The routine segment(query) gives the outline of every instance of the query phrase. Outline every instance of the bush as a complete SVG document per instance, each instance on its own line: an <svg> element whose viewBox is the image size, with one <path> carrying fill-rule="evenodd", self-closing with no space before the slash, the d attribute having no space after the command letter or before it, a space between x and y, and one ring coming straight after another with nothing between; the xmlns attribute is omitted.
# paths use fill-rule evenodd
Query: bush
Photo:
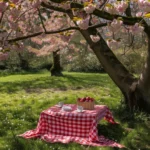
<svg viewBox="0 0 150 150"><path fill-rule="evenodd" d="M138 74L141 72L144 65L144 61L145 63L144 59L139 55L141 54L133 53L131 54L129 54L127 59L125 59L124 63L127 68L128 68L130 72Z"/></svg>
<svg viewBox="0 0 150 150"><path fill-rule="evenodd" d="M80 55L74 56L72 60L70 61L63 60L62 65L64 70L68 71L79 72L105 72L103 68L99 62L94 54L90 53L86 54L86 55L81 57Z"/></svg>
<svg viewBox="0 0 150 150"><path fill-rule="evenodd" d="M52 58L50 56L38 57L34 54L29 52L30 51L25 50L20 53L19 53L15 51L11 51L8 59L2 62L0 62L0 70L1 74L3 71L5 75L6 72L14 73L12 72L32 71L30 72L34 71L38 71L42 69L48 69L49 66L49 71L52 64Z"/></svg>
<svg viewBox="0 0 150 150"><path fill-rule="evenodd" d="M124 55L122 55L119 53L116 54L118 58L121 62L122 63L123 63L128 70L132 73L138 74L141 73L146 60L146 54L147 56L145 49L140 49L136 51L137 52L132 51Z"/></svg>

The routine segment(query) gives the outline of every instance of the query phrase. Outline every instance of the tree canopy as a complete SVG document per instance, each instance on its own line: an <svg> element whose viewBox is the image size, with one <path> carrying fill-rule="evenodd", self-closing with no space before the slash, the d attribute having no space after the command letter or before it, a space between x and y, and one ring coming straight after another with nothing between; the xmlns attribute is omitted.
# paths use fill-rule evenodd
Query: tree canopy
<svg viewBox="0 0 150 150"><path fill-rule="evenodd" d="M59 33L64 36L70 36L73 32L73 30L78 30L83 36L103 66L106 71L122 92L125 98L125 101L130 107L137 106L150 112L150 85L148 81L150 77L150 26L149 22L150 14L150 0L68 0L30 0L26 1L20 0L1 0L0 3L0 50L0 59L5 59L9 53L10 50L15 50L22 49L23 44L21 41L25 39L41 35ZM126 35L138 35L146 33L147 37L148 53L146 62L140 77L139 79L135 78L120 62L111 50L124 46L123 40ZM118 33L122 33L121 35Z"/></svg>

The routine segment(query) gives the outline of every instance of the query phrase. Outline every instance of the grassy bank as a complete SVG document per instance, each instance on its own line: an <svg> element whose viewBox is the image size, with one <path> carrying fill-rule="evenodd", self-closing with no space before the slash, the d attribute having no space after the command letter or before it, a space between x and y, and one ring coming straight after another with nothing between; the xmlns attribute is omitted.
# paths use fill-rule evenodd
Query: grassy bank
<svg viewBox="0 0 150 150"><path fill-rule="evenodd" d="M40 140L27 140L20 138L16 137L16 135L23 133L28 130L33 129L36 127L40 113L41 111L50 107L56 104L60 101L64 101L66 103L76 103L76 99L79 97L89 96L96 99L97 104L104 104L109 106L120 125L114 126L108 124L102 121L100 126L98 126L99 134L102 134L107 137L125 145L129 149L139 149L141 150L150 149L150 141L149 136L150 132L150 128L149 126L150 122L149 118L145 114L140 112L136 112L134 116L124 109L120 102L122 98L121 94L119 90L113 83L110 78L105 74L86 73L70 73L64 72L64 77L50 77L49 72L44 72L44 73L12 75L5 76L0 78L0 134L0 150L66 150L64 149L73 150L80 150L84 149L93 150L110 150L114 148L93 147L89 147L83 146L73 143L65 145L60 143L54 144L46 143Z"/></svg>

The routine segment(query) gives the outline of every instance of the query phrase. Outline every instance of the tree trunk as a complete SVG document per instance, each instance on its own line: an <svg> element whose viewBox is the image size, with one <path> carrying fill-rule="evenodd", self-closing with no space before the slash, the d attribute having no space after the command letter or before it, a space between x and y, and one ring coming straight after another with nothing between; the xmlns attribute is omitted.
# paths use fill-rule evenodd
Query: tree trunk
<svg viewBox="0 0 150 150"><path fill-rule="evenodd" d="M61 70L60 60L60 56L59 51L61 50L56 50L58 51L54 51L53 54L53 65L51 69L50 68L51 76L63 76L62 71L61 73L62 68Z"/></svg>
<svg viewBox="0 0 150 150"><path fill-rule="evenodd" d="M92 42L92 41L90 37L91 33L93 35L97 34L97 31L93 29L93 30L87 29L89 30L82 30L80 31L88 43L100 62L104 68L105 70L111 78L120 89L124 96L125 100L125 102L130 109L132 110L135 108L139 108L137 109L143 110L150 113L150 106L149 102L150 98L150 81L147 80L150 79L150 55L148 55L148 59L145 67L144 74L142 74L143 80L140 79L139 81L131 74L129 72L124 66L116 57L110 49L103 38L102 38L100 34L100 38L101 37L100 41L96 43ZM149 41L149 52L150 50L150 39Z"/></svg>
<svg viewBox="0 0 150 150"><path fill-rule="evenodd" d="M29 65L28 61L24 58L23 57L19 52L18 54L20 61L20 65L21 69L28 71L29 69Z"/></svg>
<svg viewBox="0 0 150 150"><path fill-rule="evenodd" d="M143 69L143 71L140 76L137 86L137 88L136 89L138 94L137 94L138 96L140 92L141 98L140 96L136 97L137 99L137 101L138 105L142 106L143 109L148 110L149 110L150 113L150 27L149 27L144 31L146 31L148 39L148 48L147 59Z"/></svg>

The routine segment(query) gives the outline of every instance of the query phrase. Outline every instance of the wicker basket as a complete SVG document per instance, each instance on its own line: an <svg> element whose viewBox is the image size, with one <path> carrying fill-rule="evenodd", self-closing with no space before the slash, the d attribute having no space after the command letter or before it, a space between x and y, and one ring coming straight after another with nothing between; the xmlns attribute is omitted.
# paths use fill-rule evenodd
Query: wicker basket
<svg viewBox="0 0 150 150"><path fill-rule="evenodd" d="M77 105L80 106L82 106L84 110L94 110L94 103L95 105L94 101L90 102L92 101L88 102L83 102L77 101Z"/></svg>

